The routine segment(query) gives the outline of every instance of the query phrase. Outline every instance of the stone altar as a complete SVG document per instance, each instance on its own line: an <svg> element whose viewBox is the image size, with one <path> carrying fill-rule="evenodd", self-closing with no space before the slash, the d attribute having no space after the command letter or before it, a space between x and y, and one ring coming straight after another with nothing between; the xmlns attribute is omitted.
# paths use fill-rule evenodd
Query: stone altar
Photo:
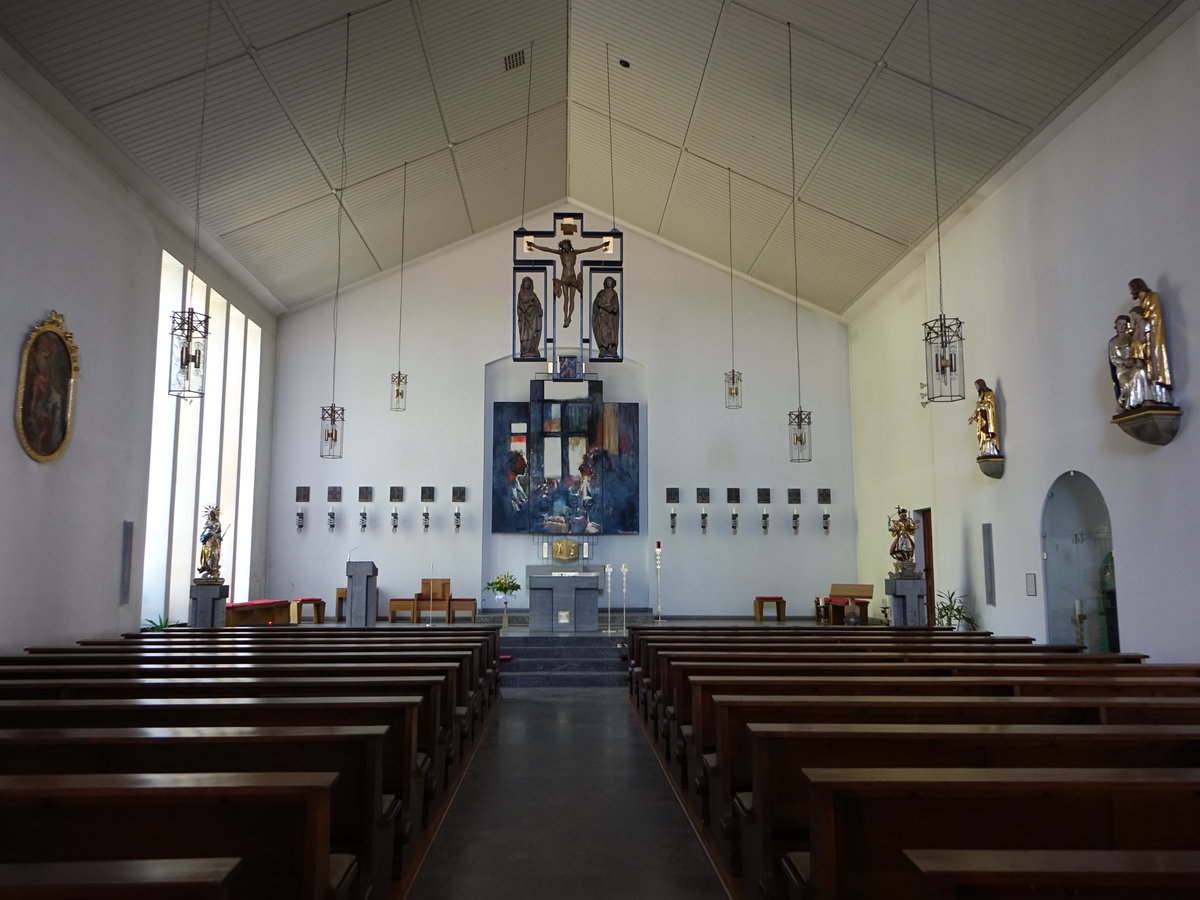
<svg viewBox="0 0 1200 900"><path fill-rule="evenodd" d="M573 566L569 568L546 566L526 566L526 582L529 587L529 632L559 632L598 631L598 600L601 586L602 566Z"/></svg>

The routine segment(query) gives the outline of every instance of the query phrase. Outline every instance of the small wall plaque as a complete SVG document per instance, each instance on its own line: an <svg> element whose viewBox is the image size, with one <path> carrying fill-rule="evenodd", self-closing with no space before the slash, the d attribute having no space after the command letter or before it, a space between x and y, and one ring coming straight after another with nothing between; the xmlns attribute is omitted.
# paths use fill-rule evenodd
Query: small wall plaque
<svg viewBox="0 0 1200 900"><path fill-rule="evenodd" d="M358 489L358 502L361 503L373 502L373 487L369 486L360 486Z"/></svg>
<svg viewBox="0 0 1200 900"><path fill-rule="evenodd" d="M798 488L789 488L787 491L787 503L790 505L799 505L802 501L802 490Z"/></svg>
<svg viewBox="0 0 1200 900"><path fill-rule="evenodd" d="M342 498L342 490L341 486L329 486L327 489L327 502L332 503L341 502Z"/></svg>
<svg viewBox="0 0 1200 900"><path fill-rule="evenodd" d="M454 486L452 489L452 502L457 503L466 503L466 486Z"/></svg>
<svg viewBox="0 0 1200 900"><path fill-rule="evenodd" d="M421 502L434 502L435 498L435 488L431 486L421 486L420 496Z"/></svg>
<svg viewBox="0 0 1200 900"><path fill-rule="evenodd" d="M305 503L310 502L310 486L297 486L295 490L295 501L298 503Z"/></svg>
<svg viewBox="0 0 1200 900"><path fill-rule="evenodd" d="M696 488L696 504L706 504L710 503L710 488Z"/></svg>
<svg viewBox="0 0 1200 900"><path fill-rule="evenodd" d="M391 486L389 489L389 502L394 503L404 502L404 488L401 486Z"/></svg>
<svg viewBox="0 0 1200 900"><path fill-rule="evenodd" d="M757 491L757 504L771 504L771 488L759 488Z"/></svg>
<svg viewBox="0 0 1200 900"><path fill-rule="evenodd" d="M827 488L818 488L818 504L831 504L831 489Z"/></svg>
<svg viewBox="0 0 1200 900"><path fill-rule="evenodd" d="M740 488L727 488L727 503L732 504L736 504L740 503Z"/></svg>
<svg viewBox="0 0 1200 900"><path fill-rule="evenodd" d="M675 504L679 503L680 490L677 487L673 488L670 487L665 489L666 503L671 504Z"/></svg>

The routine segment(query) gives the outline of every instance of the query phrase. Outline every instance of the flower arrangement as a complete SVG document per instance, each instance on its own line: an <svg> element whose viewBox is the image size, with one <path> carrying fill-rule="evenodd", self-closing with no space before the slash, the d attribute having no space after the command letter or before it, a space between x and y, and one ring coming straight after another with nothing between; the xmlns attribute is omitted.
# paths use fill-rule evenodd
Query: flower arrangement
<svg viewBox="0 0 1200 900"><path fill-rule="evenodd" d="M503 573L485 584L485 589L491 591L498 596L502 594L511 594L521 590L521 585L512 573Z"/></svg>

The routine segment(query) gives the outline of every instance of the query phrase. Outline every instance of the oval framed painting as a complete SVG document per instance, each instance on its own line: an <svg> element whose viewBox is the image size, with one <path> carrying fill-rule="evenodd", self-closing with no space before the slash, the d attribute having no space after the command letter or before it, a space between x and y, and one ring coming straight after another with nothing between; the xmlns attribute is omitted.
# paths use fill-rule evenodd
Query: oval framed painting
<svg viewBox="0 0 1200 900"><path fill-rule="evenodd" d="M31 330L26 339L22 353L16 394L15 423L19 440L27 455L39 462L51 462L63 454L70 439L74 412L76 379L79 368L79 354L71 333L65 329L65 316L52 310L49 316Z"/></svg>

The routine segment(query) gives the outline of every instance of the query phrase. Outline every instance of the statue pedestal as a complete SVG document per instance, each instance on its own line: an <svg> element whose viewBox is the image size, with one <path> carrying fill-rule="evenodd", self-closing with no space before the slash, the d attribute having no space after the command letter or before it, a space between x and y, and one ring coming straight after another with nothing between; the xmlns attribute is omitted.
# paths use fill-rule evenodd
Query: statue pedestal
<svg viewBox="0 0 1200 900"><path fill-rule="evenodd" d="M198 628L219 628L225 626L225 605L231 588L221 580L193 581L190 596L188 626Z"/></svg>
<svg viewBox="0 0 1200 900"><path fill-rule="evenodd" d="M924 626L933 624L928 618L926 591L926 584L923 574L908 577L896 575L885 579L885 590L891 598L891 625L898 627Z"/></svg>
<svg viewBox="0 0 1200 900"><path fill-rule="evenodd" d="M1128 435L1138 440L1155 445L1164 445L1171 442L1179 428L1183 411L1176 407L1146 405L1112 417L1111 421L1119 427Z"/></svg>
<svg viewBox="0 0 1200 900"><path fill-rule="evenodd" d="M376 581L378 570L372 561L348 561L346 565L346 574L348 579L347 594L346 624L351 627L374 627L378 611L374 609L376 594Z"/></svg>

